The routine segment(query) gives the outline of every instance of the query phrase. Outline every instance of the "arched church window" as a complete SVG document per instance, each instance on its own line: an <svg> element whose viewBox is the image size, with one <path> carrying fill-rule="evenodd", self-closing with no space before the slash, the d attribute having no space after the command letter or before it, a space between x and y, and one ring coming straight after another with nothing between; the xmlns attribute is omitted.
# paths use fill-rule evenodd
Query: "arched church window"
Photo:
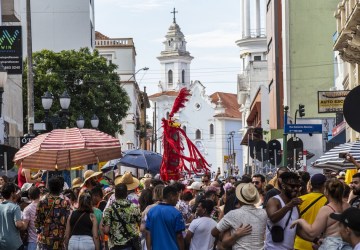
<svg viewBox="0 0 360 250"><path fill-rule="evenodd" d="M201 131L198 129L197 128L195 135L195 139L201 139Z"/></svg>
<svg viewBox="0 0 360 250"><path fill-rule="evenodd" d="M183 129L186 134L186 126L183 126Z"/></svg>
<svg viewBox="0 0 360 250"><path fill-rule="evenodd" d="M173 74L172 70L169 70L168 73L168 83L173 83Z"/></svg>
<svg viewBox="0 0 360 250"><path fill-rule="evenodd" d="M169 114L171 113L167 112L166 113L166 119L169 119Z"/></svg>
<svg viewBox="0 0 360 250"><path fill-rule="evenodd" d="M182 83L185 83L185 70L182 70Z"/></svg>
<svg viewBox="0 0 360 250"><path fill-rule="evenodd" d="M171 42L172 41L168 40L168 46L171 46Z"/></svg>
<svg viewBox="0 0 360 250"><path fill-rule="evenodd" d="M214 134L214 125L212 124L210 124L209 128L210 132L210 136L213 136Z"/></svg>

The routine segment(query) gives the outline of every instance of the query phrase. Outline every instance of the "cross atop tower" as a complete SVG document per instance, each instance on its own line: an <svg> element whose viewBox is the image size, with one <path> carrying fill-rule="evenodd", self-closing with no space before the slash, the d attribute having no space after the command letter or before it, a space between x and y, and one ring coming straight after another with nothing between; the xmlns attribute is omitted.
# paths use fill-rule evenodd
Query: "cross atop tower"
<svg viewBox="0 0 360 250"><path fill-rule="evenodd" d="M176 17L175 16L177 12L178 14L178 11L175 11L175 6L172 12L169 12L173 14L173 23L176 23Z"/></svg>

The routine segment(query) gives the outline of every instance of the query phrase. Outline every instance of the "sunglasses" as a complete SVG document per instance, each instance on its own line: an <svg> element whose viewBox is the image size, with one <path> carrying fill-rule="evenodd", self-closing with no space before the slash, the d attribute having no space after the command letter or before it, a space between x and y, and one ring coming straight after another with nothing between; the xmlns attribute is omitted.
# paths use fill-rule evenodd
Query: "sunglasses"
<svg viewBox="0 0 360 250"><path fill-rule="evenodd" d="M252 183L256 185L260 184L260 182L258 181L253 181Z"/></svg>

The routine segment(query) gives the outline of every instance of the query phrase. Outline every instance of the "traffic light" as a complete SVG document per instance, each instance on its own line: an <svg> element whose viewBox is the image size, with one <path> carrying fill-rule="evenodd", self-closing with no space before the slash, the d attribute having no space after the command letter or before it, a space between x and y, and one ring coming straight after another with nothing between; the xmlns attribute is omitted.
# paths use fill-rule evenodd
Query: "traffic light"
<svg viewBox="0 0 360 250"><path fill-rule="evenodd" d="M305 116L305 105L301 104L299 104L299 110L298 108L299 114L300 118L301 117Z"/></svg>

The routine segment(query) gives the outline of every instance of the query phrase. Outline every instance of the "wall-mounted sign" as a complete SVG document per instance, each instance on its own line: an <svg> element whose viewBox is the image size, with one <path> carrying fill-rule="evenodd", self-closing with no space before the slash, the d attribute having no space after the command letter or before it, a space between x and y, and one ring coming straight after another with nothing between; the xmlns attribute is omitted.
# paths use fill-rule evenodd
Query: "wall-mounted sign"
<svg viewBox="0 0 360 250"><path fill-rule="evenodd" d="M318 113L332 113L343 112L343 105L345 98L349 92L350 91L318 91Z"/></svg>
<svg viewBox="0 0 360 250"><path fill-rule="evenodd" d="M6 70L8 74L22 74L22 35L21 26L0 26L0 61Z"/></svg>

